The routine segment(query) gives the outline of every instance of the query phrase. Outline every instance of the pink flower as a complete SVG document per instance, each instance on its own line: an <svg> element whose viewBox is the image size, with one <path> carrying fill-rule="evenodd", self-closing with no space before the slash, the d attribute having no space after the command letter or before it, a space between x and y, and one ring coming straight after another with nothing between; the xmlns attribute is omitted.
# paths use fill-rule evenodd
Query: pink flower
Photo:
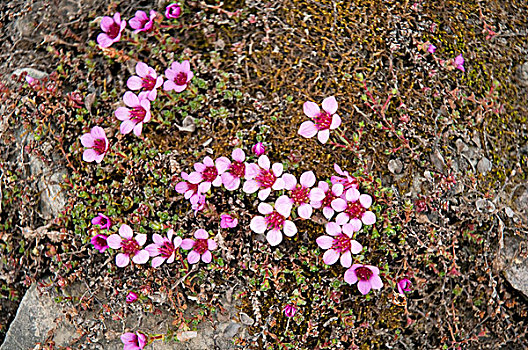
<svg viewBox="0 0 528 350"><path fill-rule="evenodd" d="M99 213L98 216L94 217L91 221L92 225L97 225L101 228L99 229L110 229L110 228L112 224L110 218L107 216Z"/></svg>
<svg viewBox="0 0 528 350"><path fill-rule="evenodd" d="M155 101L157 94L157 88L163 84L163 79L160 75L158 78L156 71L143 62L138 62L135 68L137 76L133 76L128 79L127 83L127 87L131 90L139 90L143 88L146 93L147 91L147 98L151 101Z"/></svg>
<svg viewBox="0 0 528 350"><path fill-rule="evenodd" d="M188 180L189 176L186 172L181 172L181 176L184 181L178 182L175 187L175 189L178 193L183 194L184 194L185 199L189 199L194 196L198 194L198 184L194 184L189 182Z"/></svg>
<svg viewBox="0 0 528 350"><path fill-rule="evenodd" d="M128 225L124 224L119 228L119 234L114 234L108 237L107 241L110 248L115 249L121 248L122 252L116 255L116 265L119 267L124 267L128 265L131 257L133 262L137 264L143 264L147 262L149 258L149 254L146 250L139 248L145 244L147 238L146 234L137 234L135 238L132 230Z"/></svg>
<svg viewBox="0 0 528 350"><path fill-rule="evenodd" d="M196 217L197 212L202 210L205 208L206 200L206 196L200 193L198 193L198 194L190 198L191 206L191 207L194 211Z"/></svg>
<svg viewBox="0 0 528 350"><path fill-rule="evenodd" d="M233 228L237 226L238 224L238 220L237 218L233 218L232 216L227 214L223 214L222 216L221 214L221 225L220 223L221 228Z"/></svg>
<svg viewBox="0 0 528 350"><path fill-rule="evenodd" d="M203 161L203 163L198 162L194 164L195 171L189 174L188 181L192 184L199 184L198 189L198 193L205 193L209 191L212 185L218 187L222 185L222 180L221 176L227 169L230 162L226 157L222 157L218 158L215 162L208 156L206 156Z"/></svg>
<svg viewBox="0 0 528 350"><path fill-rule="evenodd" d="M315 184L316 180L314 173L311 170L302 174L300 178L299 184L294 176L290 174L284 174L282 178L283 178L285 185L285 189L289 191L289 198L292 206L297 207L298 215L304 219L309 219L314 211L311 203L322 200L324 198L324 194L320 189L309 189Z"/></svg>
<svg viewBox="0 0 528 350"><path fill-rule="evenodd" d="M257 157L261 156L262 155L266 152L266 148L265 147L262 143L263 142L259 142L253 146L252 149L252 150Z"/></svg>
<svg viewBox="0 0 528 350"><path fill-rule="evenodd" d="M146 345L147 337L143 334L139 332L135 332L137 333L124 333L120 338L124 345L123 350L139 350L144 349L145 345Z"/></svg>
<svg viewBox="0 0 528 350"><path fill-rule="evenodd" d="M331 205L332 201L338 198L343 194L344 186L339 183L332 185L331 190L327 182L323 181L319 181L318 188L312 190L318 196L311 204L314 209L323 208L323 215L329 220L331 219L335 212ZM323 198L320 200L317 198Z"/></svg>
<svg viewBox="0 0 528 350"><path fill-rule="evenodd" d="M122 31L126 28L126 20L121 21L120 12L116 12L113 17L104 16L101 21L100 26L104 33L100 33L97 38L97 42L101 47L106 48L110 47L114 43L120 41Z"/></svg>
<svg viewBox="0 0 528 350"><path fill-rule="evenodd" d="M87 133L81 136L80 140L82 145L87 148L83 153L83 160L87 162L91 162L95 161L100 164L108 150L109 146L108 140L105 133L104 129L98 126L96 126L91 129L90 133Z"/></svg>
<svg viewBox="0 0 528 350"><path fill-rule="evenodd" d="M279 163L274 163L270 170L270 163L269 158L265 155L261 155L258 160L258 165L254 164L247 164L246 177L248 179L243 186L243 191L247 193L253 193L259 190L258 197L261 200L265 200L270 194L272 189L277 191L283 189L285 184L283 179L279 178L283 172L283 165Z"/></svg>
<svg viewBox="0 0 528 350"><path fill-rule="evenodd" d="M129 20L129 24L131 28L135 29L134 33L136 34L140 32L150 32L153 26L153 22L157 14L155 10L150 10L150 19L144 11L139 10L135 12L135 17Z"/></svg>
<svg viewBox="0 0 528 350"><path fill-rule="evenodd" d="M158 267L166 261L167 263L171 263L174 261L175 257L176 248L180 247L182 241L181 237L177 236L173 238L174 232L171 228L167 233L167 237L163 237L157 233L153 234L152 238L154 243L148 245L145 249L149 254L150 257L154 257L151 263L152 267Z"/></svg>
<svg viewBox="0 0 528 350"><path fill-rule="evenodd" d="M308 101L304 103L303 108L305 114L314 121L306 121L302 123L298 131L300 135L306 138L311 138L317 134L319 141L324 145L329 139L330 130L338 128L341 124L341 118L336 113L338 106L335 97L331 96L324 99L322 103L323 111L320 111L319 107L316 103Z"/></svg>
<svg viewBox="0 0 528 350"><path fill-rule="evenodd" d="M135 302L138 298L138 294L134 292L129 292L129 293L126 297L126 301L127 303L131 303Z"/></svg>
<svg viewBox="0 0 528 350"><path fill-rule="evenodd" d="M463 54L459 54L455 59L453 64L455 67L463 72L465 72L465 69L463 65L464 65L465 61L462 55Z"/></svg>
<svg viewBox="0 0 528 350"><path fill-rule="evenodd" d="M397 285L398 291L401 295L405 295L405 292L411 291L411 288L410 288L412 284L410 280L406 278L404 278L397 282Z"/></svg>
<svg viewBox="0 0 528 350"><path fill-rule="evenodd" d="M258 207L258 212L265 216L256 216L251 219L250 226L251 230L257 233L261 234L267 231L266 238L270 245L275 246L281 243L283 237L282 232L290 237L294 236L297 232L296 226L293 221L287 220L291 212L291 204L289 199L287 196L283 195L276 200L274 209L269 203L260 203Z"/></svg>
<svg viewBox="0 0 528 350"><path fill-rule="evenodd" d="M175 62L172 63L170 68L165 71L165 75L168 80L165 81L163 87L165 91L174 90L179 93L185 90L188 84L193 77L193 73L190 69L190 64L188 60L186 60L181 63Z"/></svg>
<svg viewBox="0 0 528 350"><path fill-rule="evenodd" d="M106 235L98 234L91 238L91 243L94 247L96 249L101 253L104 253L108 247L107 241L107 237Z"/></svg>
<svg viewBox="0 0 528 350"><path fill-rule="evenodd" d="M284 313L286 317L292 317L296 314L297 310L297 308L292 304L287 304L284 308Z"/></svg>
<svg viewBox="0 0 528 350"><path fill-rule="evenodd" d="M427 51L432 54L434 54L437 48L437 47L431 44L428 47Z"/></svg>
<svg viewBox="0 0 528 350"><path fill-rule="evenodd" d="M212 255L210 251L217 248L217 243L212 239L208 239L208 234L206 230L202 229L198 229L194 234L195 240L189 238L183 240L181 244L181 248L186 250L193 249L189 253L187 259L190 264L196 264L200 259L205 263L210 263L212 259Z"/></svg>
<svg viewBox="0 0 528 350"><path fill-rule="evenodd" d="M383 284L379 275L379 270L377 267L369 265L354 264L344 273L344 279L347 283L351 284L358 283L358 289L364 296L372 289L378 290L382 288Z"/></svg>
<svg viewBox="0 0 528 350"><path fill-rule="evenodd" d="M352 176L346 171L341 170L341 169L338 164L334 164L334 170L340 175L344 176L345 177L336 176L332 176L331 179L331 183L334 184L341 184L344 186L344 190L347 190L351 188L358 188L358 183L357 179Z"/></svg>
<svg viewBox="0 0 528 350"><path fill-rule="evenodd" d="M221 173L222 182L226 189L231 191L235 190L239 188L242 177L246 177L246 173L245 154L243 150L239 148L235 148L232 153L233 163L228 158L224 157L219 158L216 162L224 162L223 166L227 169L222 175Z"/></svg>
<svg viewBox="0 0 528 350"><path fill-rule="evenodd" d="M323 256L323 261L328 265L332 265L339 259L342 266L346 268L350 267L352 262L352 254L359 254L363 248L361 244L352 239L354 232L351 224L346 224L342 227L335 222L331 222L326 225L326 232L331 236L324 235L319 237L316 241L321 249L328 249Z"/></svg>
<svg viewBox="0 0 528 350"><path fill-rule="evenodd" d="M167 19L174 19L178 18L181 14L181 9L178 3L172 3L166 7L165 15Z"/></svg>
<svg viewBox="0 0 528 350"><path fill-rule="evenodd" d="M151 120L150 102L145 91L136 96L133 92L128 91L123 95L123 100L126 106L131 108L124 107L120 107L116 110L115 115L117 119L122 121L120 128L120 132L123 134L127 134L133 131L136 136L140 136L142 132L143 124Z"/></svg>
<svg viewBox="0 0 528 350"><path fill-rule="evenodd" d="M372 196L365 194L361 194L357 189L351 188L346 192L345 199L341 198L338 198L332 201L331 205L334 210L341 213L336 216L336 222L340 225L344 224L350 221L355 232L359 231L364 223L366 225L373 225L376 221L376 215L371 211L366 210L372 205Z"/></svg>

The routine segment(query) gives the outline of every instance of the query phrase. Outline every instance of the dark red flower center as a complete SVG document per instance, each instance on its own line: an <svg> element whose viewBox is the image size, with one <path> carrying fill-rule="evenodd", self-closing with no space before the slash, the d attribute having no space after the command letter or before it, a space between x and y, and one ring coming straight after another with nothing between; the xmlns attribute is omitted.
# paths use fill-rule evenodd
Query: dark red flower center
<svg viewBox="0 0 528 350"><path fill-rule="evenodd" d="M373 272L368 268L363 266L361 267L356 268L355 273L358 279L362 281L369 281L373 274Z"/></svg>
<svg viewBox="0 0 528 350"><path fill-rule="evenodd" d="M134 256L140 249L140 247L138 243L135 239L123 239L121 243L121 246L125 255Z"/></svg>
<svg viewBox="0 0 528 350"><path fill-rule="evenodd" d="M261 169L259 174L255 179L257 183L258 183L260 187L265 189L267 188L271 188L275 182L277 178L271 170L269 170Z"/></svg>
<svg viewBox="0 0 528 350"><path fill-rule="evenodd" d="M338 198L339 197L335 196L331 190L330 188L325 194L325 198L322 201L322 207L331 207L331 204L334 199Z"/></svg>
<svg viewBox="0 0 528 350"><path fill-rule="evenodd" d="M106 247L107 245L107 239L105 237L101 236L96 236L95 239L96 246L101 247Z"/></svg>
<svg viewBox="0 0 528 350"><path fill-rule="evenodd" d="M142 87L146 90L153 90L156 84L156 79L153 77L149 75L146 75L148 76L142 78Z"/></svg>
<svg viewBox="0 0 528 350"><path fill-rule="evenodd" d="M133 107L130 111L130 119L135 122L138 123L144 122L143 121L146 115L146 111L143 107L139 106L135 107Z"/></svg>
<svg viewBox="0 0 528 350"><path fill-rule="evenodd" d="M340 253L343 253L350 250L351 248L351 238L346 235L347 234L341 233L334 237L334 241L333 241L331 249L333 249Z"/></svg>
<svg viewBox="0 0 528 350"><path fill-rule="evenodd" d="M361 204L358 199L356 202L348 202L345 211L348 214L350 219L357 218L361 218L364 212L365 214L366 210Z"/></svg>
<svg viewBox="0 0 528 350"><path fill-rule="evenodd" d="M245 174L245 163L237 161L235 161L231 163L229 170L229 171L233 177L240 178L244 176Z"/></svg>
<svg viewBox="0 0 528 350"><path fill-rule="evenodd" d="M92 148L94 150L100 155L105 153L106 149L106 141L103 139L96 139L95 141L94 139L94 144ZM101 224L103 227L106 223L106 219L104 218L102 218Z"/></svg>
<svg viewBox="0 0 528 350"><path fill-rule="evenodd" d="M265 216L265 219L267 224L267 228L271 230L277 230L282 228L286 218L277 212L275 211Z"/></svg>
<svg viewBox="0 0 528 350"><path fill-rule="evenodd" d="M296 188L290 191L290 197L293 201L295 205L300 205L304 203L308 203L309 201L309 188L307 188L298 184L297 184Z"/></svg>
<svg viewBox="0 0 528 350"><path fill-rule="evenodd" d="M111 39L115 39L119 34L121 29L119 25L118 24L114 22L109 28L107 32L107 34Z"/></svg>
<svg viewBox="0 0 528 350"><path fill-rule="evenodd" d="M187 191L191 190L193 194L198 192L198 184L193 184L189 182L187 182L188 189L187 190Z"/></svg>
<svg viewBox="0 0 528 350"><path fill-rule="evenodd" d="M176 85L177 85L181 86L186 84L187 83L187 79L188 77L186 72L179 72L176 76L174 81Z"/></svg>
<svg viewBox="0 0 528 350"><path fill-rule="evenodd" d="M328 113L324 111L321 112L315 116L314 121L315 124L318 130L324 130L329 129L332 122L332 116Z"/></svg>
<svg viewBox="0 0 528 350"><path fill-rule="evenodd" d="M161 256L165 258L168 258L174 253L175 249L174 245L173 243L169 241L165 241L163 246L157 248Z"/></svg>
<svg viewBox="0 0 528 350"><path fill-rule="evenodd" d="M218 171L215 166L208 166L202 173L202 174L204 181L208 182L212 182L216 179L218 175Z"/></svg>
<svg viewBox="0 0 528 350"><path fill-rule="evenodd" d="M193 248L195 251L201 255L205 253L208 249L208 240L206 239L197 239L194 244Z"/></svg>

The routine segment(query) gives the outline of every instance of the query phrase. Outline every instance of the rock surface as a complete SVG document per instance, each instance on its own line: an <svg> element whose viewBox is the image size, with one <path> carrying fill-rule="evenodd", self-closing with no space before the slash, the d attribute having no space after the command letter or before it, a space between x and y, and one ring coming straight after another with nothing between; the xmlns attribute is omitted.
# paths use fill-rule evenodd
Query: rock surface
<svg viewBox="0 0 528 350"><path fill-rule="evenodd" d="M504 249L502 253L505 260L505 265L503 272L505 277L514 289L518 290L520 292L528 299L528 244L527 240L520 238L522 237L505 235L504 240Z"/></svg>

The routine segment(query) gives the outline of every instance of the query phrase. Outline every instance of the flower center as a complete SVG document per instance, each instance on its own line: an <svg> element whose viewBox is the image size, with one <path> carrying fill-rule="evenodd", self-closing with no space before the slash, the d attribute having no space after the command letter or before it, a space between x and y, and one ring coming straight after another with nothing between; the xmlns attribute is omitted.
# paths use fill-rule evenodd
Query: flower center
<svg viewBox="0 0 528 350"><path fill-rule="evenodd" d="M119 35L120 31L120 26L116 23L114 22L110 27L108 30L107 35L112 39L114 39Z"/></svg>
<svg viewBox="0 0 528 350"><path fill-rule="evenodd" d="M173 243L169 241L165 241L163 246L157 248L161 256L165 258L168 258L174 253L175 249L174 245Z"/></svg>
<svg viewBox="0 0 528 350"><path fill-rule="evenodd" d="M324 111L316 115L314 119L314 122L318 130L324 130L329 129L332 122L332 116L328 113Z"/></svg>
<svg viewBox="0 0 528 350"><path fill-rule="evenodd" d="M130 111L131 120L137 123L139 123L143 122L144 119L146 114L146 110L142 107L140 106L136 106L138 107L133 107Z"/></svg>
<svg viewBox="0 0 528 350"><path fill-rule="evenodd" d="M361 205L359 201L355 201L357 202L348 202L347 207L344 211L349 215L350 219L357 218L361 218L363 213L365 213L366 209Z"/></svg>
<svg viewBox="0 0 528 350"><path fill-rule="evenodd" d="M261 169L259 174L255 179L261 188L271 188L275 182L276 181L276 177L273 173L273 172L269 170Z"/></svg>
<svg viewBox="0 0 528 350"><path fill-rule="evenodd" d="M322 201L322 207L331 207L331 204L333 200L337 198L338 197L334 195L331 189L330 189L325 193L325 197Z"/></svg>
<svg viewBox="0 0 528 350"><path fill-rule="evenodd" d="M140 249L139 245L135 239L123 239L121 243L121 246L125 254L130 256L134 256Z"/></svg>
<svg viewBox="0 0 528 350"><path fill-rule="evenodd" d="M355 271L355 273L359 280L364 281L368 281L372 277L373 273L369 268L365 267L358 267Z"/></svg>
<svg viewBox="0 0 528 350"><path fill-rule="evenodd" d="M271 213L267 215L266 215L265 219L267 224L267 229L277 230L282 228L286 218L277 212L275 211Z"/></svg>
<svg viewBox="0 0 528 350"><path fill-rule="evenodd" d="M174 79L175 84L181 86L181 85L185 85L187 82L187 73L183 72L179 72L176 76L175 81Z"/></svg>
<svg viewBox="0 0 528 350"><path fill-rule="evenodd" d="M213 182L216 178L218 176L218 172L215 166L208 166L202 173L202 174L204 181L209 182Z"/></svg>
<svg viewBox="0 0 528 350"><path fill-rule="evenodd" d="M346 235L347 234L340 233L334 237L334 240L332 244L332 248L330 249L333 249L340 253L343 253L350 250L351 248L351 238Z"/></svg>
<svg viewBox="0 0 528 350"><path fill-rule="evenodd" d="M94 150L100 155L105 153L106 145L106 141L103 139L96 139L94 142L94 146L91 148ZM106 223L106 219L104 218L103 217L101 222L103 227Z"/></svg>
<svg viewBox="0 0 528 350"><path fill-rule="evenodd" d="M105 247L107 246L107 242L106 238L105 238L101 236L97 236L95 239L95 241L96 245L101 247Z"/></svg>
<svg viewBox="0 0 528 350"><path fill-rule="evenodd" d="M187 182L187 191L192 191L192 193L197 193L198 191L198 184L193 184L189 182Z"/></svg>
<svg viewBox="0 0 528 350"><path fill-rule="evenodd" d="M148 76L142 78L142 87L146 90L153 90L156 84L156 79L153 77L149 75L146 75Z"/></svg>
<svg viewBox="0 0 528 350"><path fill-rule="evenodd" d="M308 203L309 201L309 189L305 187L298 184L297 183L297 187L291 191L290 192L290 197L293 201L295 205L300 205L304 203Z"/></svg>
<svg viewBox="0 0 528 350"><path fill-rule="evenodd" d="M231 164L229 171L233 177L241 178L242 177L245 175L245 165L243 162L235 161L231 163Z"/></svg>
<svg viewBox="0 0 528 350"><path fill-rule="evenodd" d="M208 249L208 240L206 239L197 239L194 244L193 248L195 251L201 255L205 253Z"/></svg>

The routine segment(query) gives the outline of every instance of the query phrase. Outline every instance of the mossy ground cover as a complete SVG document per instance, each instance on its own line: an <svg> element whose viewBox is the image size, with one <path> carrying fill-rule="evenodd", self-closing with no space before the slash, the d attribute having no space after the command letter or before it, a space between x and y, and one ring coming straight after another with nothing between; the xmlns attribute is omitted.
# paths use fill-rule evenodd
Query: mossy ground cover
<svg viewBox="0 0 528 350"><path fill-rule="evenodd" d="M158 39L138 36L135 43L120 43L104 51L93 44L73 47L67 43L94 41L100 27L91 20L119 10L125 19L149 5L144 2L104 3L104 13L90 12L83 22L72 25L72 35L46 45L55 72L37 88L2 85L2 103L11 112L2 142L2 226L0 236L3 308L20 298L26 285L45 276L46 286L79 310L94 310L102 320L118 320L130 311L124 300L131 289L139 293L143 312L161 313L173 321L167 338L194 327L221 307L218 297L234 286L241 310L254 319L250 339L235 340L243 348L341 349L346 348L526 348L526 300L508 285L497 266L497 246L504 232L525 237L526 227L504 215L504 207L513 205L505 194L526 180L527 154L520 151L527 141L526 89L515 77L517 67L526 60L527 4L514 1L445 1L441 2L359 1L342 2L285 0L276 2L185 3L183 16ZM378 222L357 238L367 248L357 259L381 267L384 289L364 296L342 280L343 268L325 265L315 239L324 232L322 216L296 221L299 233L274 248L248 228L251 217L256 215L256 198L237 192L214 192L206 209L195 216L188 203L174 189L181 171L188 171L205 156L229 156L234 147L243 147L248 155L257 140L266 143L268 156L296 176L313 169L319 180L332 176L334 162L360 179L360 190L373 196ZM161 233L170 228L187 237L198 228L210 230L221 243L212 264L193 267L178 256L177 263L157 269L137 265L119 270L111 253L99 254L88 242L98 229L89 222L99 211L113 219L113 233L123 222L131 225L136 233ZM153 106L153 118L140 137L120 134L114 114L136 61L146 61L161 73L171 61L189 59L196 76L187 91L161 98ZM45 223L34 208L39 196L14 150L17 127L23 124L35 140L23 150L49 163L65 165L69 173L62 185L69 201L62 216ZM301 106L307 100L318 103L330 95L336 96L344 126L325 146L296 134L305 119ZM100 165L83 162L79 137L95 125L104 126L111 141L111 151ZM457 139L474 146L494 164L490 172L483 174L457 150ZM228 212L238 216L241 225L233 229L218 230L219 215ZM25 236L20 228L46 225L60 236ZM80 282L89 286L89 297L63 294L68 286ZM412 291L404 297L396 292L396 282L405 276L413 282ZM475 209L477 199L495 199L496 210L484 213ZM465 73L445 62L461 54L465 57ZM195 132L179 130L186 116L195 118ZM399 159L403 168L398 174L389 173L388 162ZM281 310L291 302L300 312L288 319ZM155 304L147 296L160 292L167 301ZM106 295L107 306L100 307L94 295ZM428 42L438 47L433 54L427 52Z"/></svg>

